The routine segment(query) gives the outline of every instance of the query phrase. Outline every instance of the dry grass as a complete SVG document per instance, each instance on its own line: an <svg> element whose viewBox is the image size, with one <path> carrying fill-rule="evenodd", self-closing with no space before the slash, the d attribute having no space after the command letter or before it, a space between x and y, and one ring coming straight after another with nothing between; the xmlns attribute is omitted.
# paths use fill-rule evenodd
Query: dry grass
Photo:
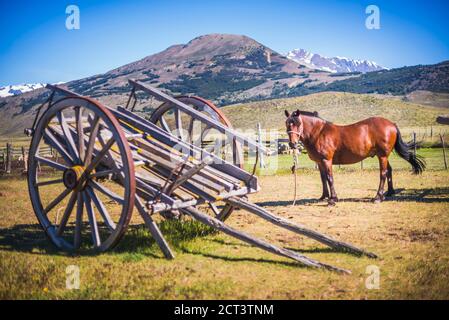
<svg viewBox="0 0 449 320"><path fill-rule="evenodd" d="M337 124L349 124L373 116L382 116L398 124L400 128L407 127L422 127L434 125L437 116L447 112L447 108L442 108L403 101L400 97L336 92L324 92L294 98L278 99L232 105L222 109L229 118L234 127L246 129L255 127L259 121L264 129L279 129L285 132L284 123L285 119L284 110L292 111L298 109L308 111L318 111L320 116Z"/></svg>
<svg viewBox="0 0 449 320"><path fill-rule="evenodd" d="M300 267L294 263L249 246L222 234L215 233L194 223L183 224L170 222L161 224L178 256L173 262L165 260L143 226L133 225L119 246L113 251L105 254L69 255L55 250L48 242L37 224L26 192L26 180L19 178L0 178L0 298L42 299L77 298L113 298L192 299L206 298L257 299L344 299L375 299L380 298L449 299L449 172L431 170L418 178L405 171L395 171L395 185L401 192L391 200L378 205L369 202L377 186L378 175L376 171L340 171L335 176L338 195L343 201L331 208L315 200L320 194L321 188L318 173L310 170L300 173L300 202L296 207L291 206L293 179L288 175L261 177L262 192L251 196L251 200L284 217L378 253L382 258L372 259L335 252L317 243L272 226L243 211L236 211L229 221L231 225L322 261L352 270L352 275L342 275L331 272ZM79 265L81 272L81 286L79 290L67 290L65 286L67 265ZM369 290L365 288L366 268L369 264L380 267L380 290Z"/></svg>

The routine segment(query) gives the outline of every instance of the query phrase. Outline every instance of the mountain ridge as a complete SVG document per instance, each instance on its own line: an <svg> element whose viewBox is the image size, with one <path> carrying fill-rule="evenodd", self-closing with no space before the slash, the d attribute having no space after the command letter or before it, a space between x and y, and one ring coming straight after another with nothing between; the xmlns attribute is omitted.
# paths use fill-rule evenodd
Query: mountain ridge
<svg viewBox="0 0 449 320"><path fill-rule="evenodd" d="M317 53L312 53L304 49L293 49L286 54L287 57L292 60L308 67L330 72L335 73L359 72L363 73L382 70L387 70L389 69L379 65L375 61L354 59L339 56L331 57L327 57Z"/></svg>

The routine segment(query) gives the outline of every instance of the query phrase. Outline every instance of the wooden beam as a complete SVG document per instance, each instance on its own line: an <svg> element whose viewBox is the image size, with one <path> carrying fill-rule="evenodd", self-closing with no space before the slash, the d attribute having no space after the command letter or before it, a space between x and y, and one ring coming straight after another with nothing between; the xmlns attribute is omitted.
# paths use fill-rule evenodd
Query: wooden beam
<svg viewBox="0 0 449 320"><path fill-rule="evenodd" d="M330 237L297 224L290 222L290 221L274 215L257 205L236 197L231 197L225 201L236 207L246 210L251 213L255 214L264 219L274 224L291 231L308 237L313 239L338 250L350 252L360 255L365 255L372 258L377 258L377 255L358 248L352 245L333 239Z"/></svg>
<svg viewBox="0 0 449 320"><path fill-rule="evenodd" d="M228 226L221 221L208 215L203 213L192 207L181 209L181 210L195 219L213 228L223 232L242 241L250 244L272 253L295 260L305 266L317 268L322 268L343 273L350 274L351 272L347 270L322 263L287 249L278 247L260 239L251 236Z"/></svg>

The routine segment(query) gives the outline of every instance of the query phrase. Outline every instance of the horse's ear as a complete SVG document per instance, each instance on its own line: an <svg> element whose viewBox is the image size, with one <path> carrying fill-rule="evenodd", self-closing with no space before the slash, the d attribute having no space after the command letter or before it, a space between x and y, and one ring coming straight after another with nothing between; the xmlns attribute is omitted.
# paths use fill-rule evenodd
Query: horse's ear
<svg viewBox="0 0 449 320"><path fill-rule="evenodd" d="M298 108L296 111L296 115L299 116L300 115L300 111Z"/></svg>
<svg viewBox="0 0 449 320"><path fill-rule="evenodd" d="M286 117L289 118L290 116L290 114L288 110L284 110Z"/></svg>

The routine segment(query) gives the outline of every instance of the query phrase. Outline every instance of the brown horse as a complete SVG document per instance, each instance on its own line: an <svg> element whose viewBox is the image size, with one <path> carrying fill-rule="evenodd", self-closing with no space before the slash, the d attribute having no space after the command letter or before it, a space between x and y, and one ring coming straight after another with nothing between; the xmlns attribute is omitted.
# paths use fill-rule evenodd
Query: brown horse
<svg viewBox="0 0 449 320"><path fill-rule="evenodd" d="M380 169L380 184L376 195L373 201L377 203L385 200L384 189L385 180L389 181L386 196L390 196L394 194L392 175L392 169L387 159L394 148L399 156L411 164L415 174L420 174L425 168L425 160L413 153L414 145L405 143L402 139L397 125L386 119L379 117L372 117L350 125L342 126L336 125L321 118L315 113L297 110L291 114L286 110L285 114L287 118L286 123L287 132L289 136L289 144L291 148L297 148L299 141L303 143L311 160L315 161L319 167L323 189L321 200L328 198L329 205L334 205L338 199L335 190L332 169L332 164L353 164L359 162L368 157L378 156Z"/></svg>

